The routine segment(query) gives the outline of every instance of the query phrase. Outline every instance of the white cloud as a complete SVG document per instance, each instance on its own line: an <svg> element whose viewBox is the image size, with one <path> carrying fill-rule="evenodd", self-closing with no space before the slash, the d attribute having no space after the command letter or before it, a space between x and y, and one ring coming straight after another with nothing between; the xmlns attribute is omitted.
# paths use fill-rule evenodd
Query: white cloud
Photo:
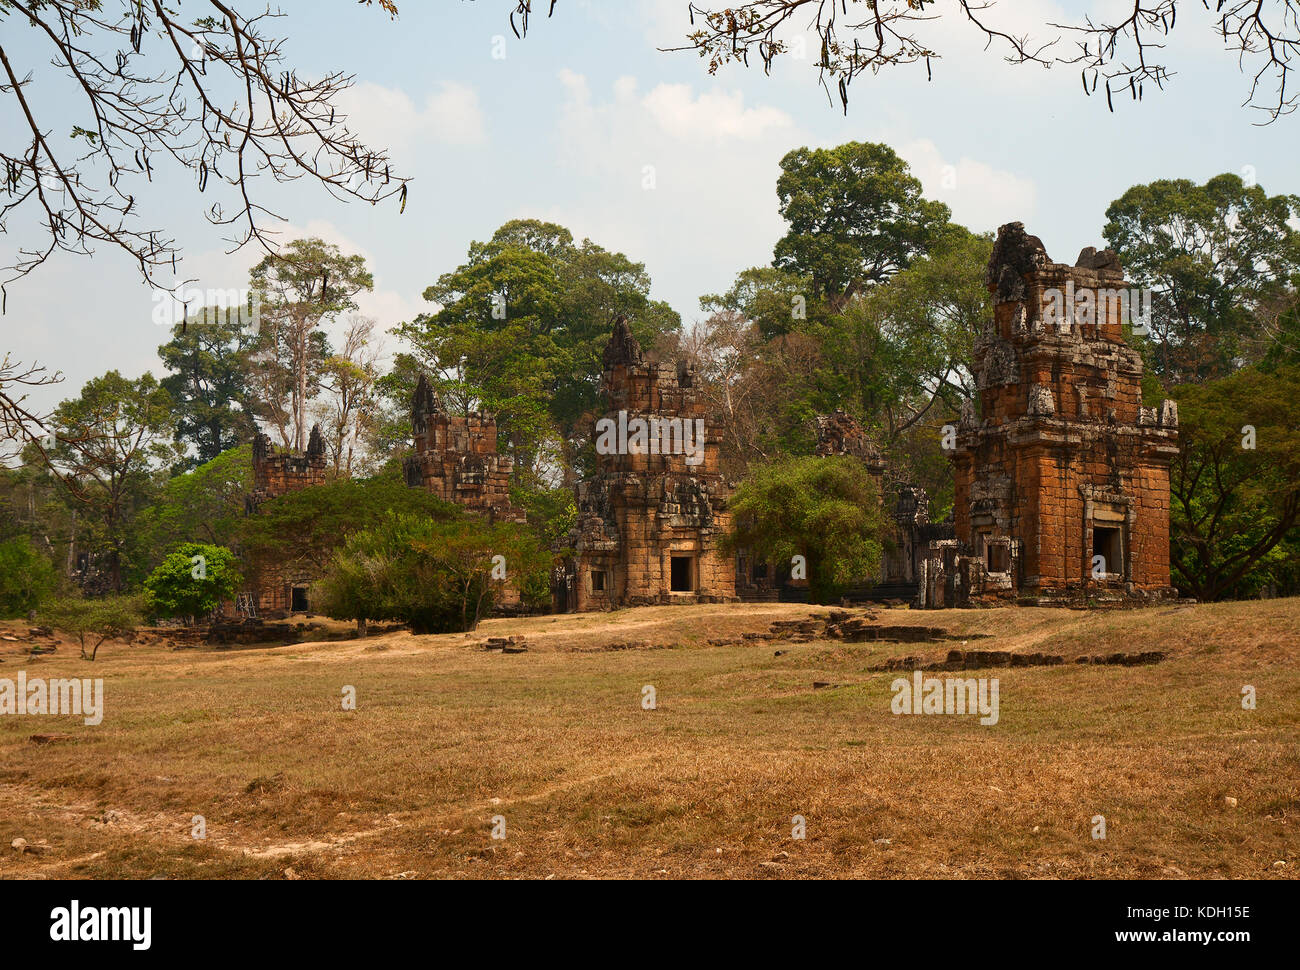
<svg viewBox="0 0 1300 970"><path fill-rule="evenodd" d="M953 220L975 231L993 230L1009 221L1021 221L1032 226L1036 215L1037 189L1033 180L994 167L965 155L954 158L946 157L933 141L922 138L898 144L895 151L910 165L913 174L921 181L926 197L944 202L952 211Z"/></svg>
<svg viewBox="0 0 1300 970"><path fill-rule="evenodd" d="M451 145L468 146L482 145L486 140L485 120L477 92L473 87L457 82L445 81L426 95L422 107L418 107L409 95L402 90L368 82L358 84L338 97L338 106L347 116L349 125L367 144L387 148L392 155L429 141Z"/></svg>
<svg viewBox="0 0 1300 970"><path fill-rule="evenodd" d="M782 130L790 131L794 126L793 119L784 112L772 107L745 107L743 93L716 91L693 97L691 87L685 84L660 84L643 99L642 104L650 117L664 133L680 139L757 141Z"/></svg>
<svg viewBox="0 0 1300 970"><path fill-rule="evenodd" d="M1038 191L1034 181L969 154L954 152L897 125L830 139L814 136L783 111L764 105L746 104L743 94L721 88L699 93L682 84L662 84L641 95L634 80L621 78L602 96L579 74L567 70L560 76L565 93L557 126L558 149L567 169L582 179L573 201L526 207L518 215L552 220L645 263L655 282L654 295L672 303L689 320L697 311L699 295L725 289L740 269L770 263L773 246L784 230L774 191L781 157L796 146L829 147L852 139L882 141L895 147L921 181L927 197L948 203L955 220L976 231L990 230L1011 220L1035 224ZM655 187L643 188L648 171Z"/></svg>

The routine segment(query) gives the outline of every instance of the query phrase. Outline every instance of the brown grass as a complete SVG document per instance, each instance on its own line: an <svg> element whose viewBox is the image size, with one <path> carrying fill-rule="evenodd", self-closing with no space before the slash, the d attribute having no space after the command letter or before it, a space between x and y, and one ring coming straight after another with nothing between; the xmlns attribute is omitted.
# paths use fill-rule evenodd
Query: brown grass
<svg viewBox="0 0 1300 970"><path fill-rule="evenodd" d="M975 717L891 715L891 674L868 671L886 657L917 653L940 659L953 644L765 643L710 648L706 640L766 630L773 619L803 616L815 608L776 604L651 608L607 614L488 621L475 635L420 637L398 632L366 640L215 651L106 644L92 665L65 646L52 656L29 659L11 643L0 644L0 677L103 677L107 696L104 723L90 728L74 717L0 717L0 876L15 877L908 877L1295 877L1300 823L1300 599L1105 613L1036 609L883 613L879 622L940 626L957 635L987 635L971 647L1076 655L1158 649L1170 659L1151 667L1060 666L980 671L1001 681L1001 721L984 728ZM530 652L506 656L477 649L486 636L527 634ZM1239 692L1246 683L1258 689L1258 710L1242 711ZM341 710L343 686L356 686L358 711ZM28 740L35 733L66 733L71 740L39 745ZM207 818L207 840L190 838L192 816ZM1096 813L1108 820L1104 842L1089 837ZM644 684L657 690L658 710L640 707ZM795 814L807 819L807 839L790 838ZM505 817L507 839L491 839L492 817ZM18 837L38 850L20 854L8 847Z"/></svg>

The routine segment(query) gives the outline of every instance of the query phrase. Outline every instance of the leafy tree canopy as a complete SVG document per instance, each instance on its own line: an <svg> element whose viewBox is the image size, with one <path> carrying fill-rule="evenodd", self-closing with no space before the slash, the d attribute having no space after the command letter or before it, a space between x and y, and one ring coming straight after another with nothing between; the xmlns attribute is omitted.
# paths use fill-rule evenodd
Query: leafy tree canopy
<svg viewBox="0 0 1300 970"><path fill-rule="evenodd" d="M799 148L783 157L777 187L781 214L790 226L785 236L776 244L774 266L811 280L814 287L809 299L828 299L836 309L844 300L888 278L928 250L949 220L950 212L945 204L924 199L920 182L910 172L909 167L888 145L852 142L830 149Z"/></svg>
<svg viewBox="0 0 1300 970"><path fill-rule="evenodd" d="M1267 374L1252 366L1219 381L1174 388L1180 411L1180 453L1173 462L1171 489L1171 557L1175 584L1198 599L1210 600L1230 596L1250 596L1280 577L1274 569L1294 572L1294 550L1300 535L1300 428L1295 420L1295 402L1300 399L1300 367L1290 365Z"/></svg>
<svg viewBox="0 0 1300 970"><path fill-rule="evenodd" d="M614 315L626 313L642 346L652 345L659 334L677 331L681 319L667 304L649 299L650 279L643 265L586 240L576 245L567 228L535 220L515 220L500 227L488 242L472 242L466 262L427 288L423 296L441 308L403 325L396 332L412 346L414 362L397 361L409 374L428 369L448 409L463 411L477 406L497 414L503 450L515 457L522 478L541 475L547 466L566 463L565 444L579 418L596 406L602 354Z"/></svg>
<svg viewBox="0 0 1300 970"><path fill-rule="evenodd" d="M881 564L883 527L880 511L880 497L875 483L862 462L848 457L808 457L787 460L755 469L739 487L729 505L736 523L726 543L727 548L748 547L761 559L771 563L788 563L797 555L805 557L810 592L816 602L831 602L855 581L876 579Z"/></svg>
<svg viewBox="0 0 1300 970"><path fill-rule="evenodd" d="M360 625L372 620L390 620L408 623L416 634L469 631L474 629L503 591L503 582L493 577L495 564L504 562L507 579L534 590L549 573L551 558L528 531L509 524L492 524L463 513L441 520L413 514L387 513L374 527L352 534L335 554L328 573L318 586L318 600L324 612L338 619L356 619Z"/></svg>
<svg viewBox="0 0 1300 970"><path fill-rule="evenodd" d="M1300 214L1300 195L1269 196L1260 185L1247 185L1238 175L1227 172L1199 185L1185 179L1156 181L1131 188L1107 208L1105 238L1119 256L1131 283L1154 291L1152 328L1154 370L1169 384L1207 380L1228 375L1242 363L1256 360L1269 349L1259 346L1258 314L1262 306L1275 301L1300 272L1300 234L1287 223Z"/></svg>

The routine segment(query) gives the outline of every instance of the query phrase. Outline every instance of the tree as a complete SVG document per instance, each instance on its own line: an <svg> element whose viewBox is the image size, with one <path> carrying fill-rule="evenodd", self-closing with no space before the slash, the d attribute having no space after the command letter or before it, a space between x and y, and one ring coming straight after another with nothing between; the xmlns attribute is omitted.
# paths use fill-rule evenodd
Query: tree
<svg viewBox="0 0 1300 970"><path fill-rule="evenodd" d="M950 213L947 205L923 199L919 180L910 174L909 166L887 145L851 142L832 149L795 149L782 158L777 187L781 214L789 224L788 232L776 243L774 266L811 279L813 290L809 299L828 300L831 310L841 309L848 299L901 270L929 249L947 224Z"/></svg>
<svg viewBox="0 0 1300 970"><path fill-rule="evenodd" d="M36 610L53 591L56 584L55 570L48 557L42 554L27 537L17 537L0 542L0 617L20 617Z"/></svg>
<svg viewBox="0 0 1300 970"><path fill-rule="evenodd" d="M170 442L173 430L170 396L149 373L132 382L114 370L85 384L79 398L61 402L54 414L58 440L52 454L54 461L87 511L88 540L94 552L103 556L109 590L121 592L127 551L134 537L133 522L153 486L152 473L157 466L170 464L179 458L178 448Z"/></svg>
<svg viewBox="0 0 1300 970"><path fill-rule="evenodd" d="M408 488L401 477L385 477L356 480L343 479L289 493L262 503L255 514L243 518L239 524L239 542L245 571L255 584L268 566L282 566L318 574L328 566L336 549L353 533L375 527L388 511L444 520L456 514L458 507L440 500L423 490ZM291 551L288 563L285 551Z"/></svg>
<svg viewBox="0 0 1300 970"><path fill-rule="evenodd" d="M694 327L670 352L671 356L688 358L695 367L697 391L712 414L718 415L721 431L720 456L725 474L735 479L742 478L751 464L769 462L785 454L809 454L814 446L813 425L816 414L821 413L819 383L826 366L821 341L797 330L763 339L758 325L736 310L718 311Z"/></svg>
<svg viewBox="0 0 1300 970"><path fill-rule="evenodd" d="M241 588L243 580L236 566L236 558L230 550L219 546L192 542L183 544L167 556L145 581L145 607L149 615L159 617L185 617L188 623L195 618L210 614L225 600L232 600Z"/></svg>
<svg viewBox="0 0 1300 970"><path fill-rule="evenodd" d="M1287 222L1300 214L1300 195L1268 196L1260 185L1246 185L1238 175L1229 173L1213 177L1200 187L1189 180L1161 180L1131 188L1107 208L1106 240L1116 251L1132 283L1153 290L1152 334L1155 343L1154 370L1167 382L1203 381L1222 377L1261 352L1252 345L1261 333L1259 318L1263 304L1275 300L1300 269L1300 235Z"/></svg>
<svg viewBox="0 0 1300 970"><path fill-rule="evenodd" d="M280 254L268 256L251 271L251 284L260 302L261 323L257 353L262 401L275 417L284 445L302 451L310 426L306 408L318 389L319 372L330 354L321 324L341 313L358 308L354 299L359 292L373 289L373 278L360 255L344 256L336 245L313 238L290 242ZM289 407L285 411L282 394L288 388Z"/></svg>
<svg viewBox="0 0 1300 970"><path fill-rule="evenodd" d="M671 50L696 52L707 60L710 75L726 64L760 62L768 73L774 61L787 54L803 58L803 29L811 30L822 46L813 63L829 99L832 83L847 113L850 84L860 75L893 66L924 64L929 79L942 53L926 38L941 29L935 0L871 0L844 4L843 0L751 0L723 7L707 1L688 4L692 29L685 44ZM1116 94L1141 100L1146 81L1161 89L1173 79L1161 54L1176 23L1180 0L1134 0L1116 17L1086 15L1076 23L1045 23L1040 39L1001 30L983 0L958 0L956 11L945 16L961 18L988 48L999 51L1008 63L1078 67L1086 95L1095 94L1100 80L1110 110ZM1294 109L1297 96L1288 90L1295 56L1300 52L1300 5L1291 0L1219 0L1210 28L1250 80L1246 104L1265 112L1270 122Z"/></svg>
<svg viewBox="0 0 1300 970"><path fill-rule="evenodd" d="M376 383L379 378L378 362L382 344L374 341L375 320L355 315L350 320L341 349L323 363L322 391L327 447L332 457L334 474L351 477L355 453L361 446L377 413L378 401Z"/></svg>
<svg viewBox="0 0 1300 970"><path fill-rule="evenodd" d="M174 327L171 340L157 349L160 358L170 374L160 384L171 395L176 421L175 439L194 447L194 455L185 457L181 466L183 470L204 464L226 451L250 440L257 431L249 398L249 356L257 336L244 327L239 320L217 308L202 315L203 323Z"/></svg>
<svg viewBox="0 0 1300 970"><path fill-rule="evenodd" d="M144 619L141 610L141 597L118 595L95 598L68 597L52 601L38 613L38 620L44 625L78 637L81 659L95 661L98 650L108 639L129 638Z"/></svg>
<svg viewBox="0 0 1300 970"><path fill-rule="evenodd" d="M212 224L235 227L236 246L254 240L274 253L263 220L274 217L257 190L259 176L283 183L308 176L336 197L375 203L396 196L404 207L408 181L394 171L385 152L368 149L348 129L346 116L336 111L337 96L351 86L354 77L338 70L308 81L284 61L284 41L263 31L278 14L265 9L247 17L218 0L181 10L156 0L115 4L69 0L0 0L6 43L0 46L0 93L15 124L0 147L8 199L0 208L0 229L7 231L12 217L40 234L33 243L21 247L0 289L39 266L56 250L89 254L100 244L125 253L150 283L164 266L174 271L178 247L163 229L142 227L139 222L159 162L169 160L190 172L200 193L220 194L205 212ZM66 84L43 74L40 83L12 61L20 56L30 65L49 63L66 72ZM76 115L52 120L48 107L61 90L76 100ZM395 18L397 11L391 0L379 0L379 6ZM61 143L52 135L55 130L68 134Z"/></svg>
<svg viewBox="0 0 1300 970"><path fill-rule="evenodd" d="M807 457L783 461L755 469L739 487L729 505L735 524L724 545L728 548L747 547L760 559L772 563L790 563L796 555L804 557L811 596L817 602L832 602L849 584L878 577L883 551L879 492L864 463L848 457Z"/></svg>
<svg viewBox="0 0 1300 970"><path fill-rule="evenodd" d="M882 447L889 452L910 430L937 416L957 414L963 402L974 402L977 394L969 367L975 338L992 324L992 306L984 278L993 240L950 224L933 244L932 251L828 320L822 330L826 358L829 363L824 381L827 391L853 416L877 432Z"/></svg>
<svg viewBox="0 0 1300 970"><path fill-rule="evenodd" d="M730 290L723 294L707 295L700 298L701 310L716 314L736 314L755 325L757 335L765 340L805 328L803 322L812 314L814 321L826 316L826 305L819 302L809 305L808 298L815 288L812 280L792 272L771 267L755 267L740 272Z"/></svg>
<svg viewBox="0 0 1300 970"><path fill-rule="evenodd" d="M1277 554L1294 550L1300 524L1300 431L1294 417L1295 402L1300 399L1300 367L1289 365L1267 374L1251 366L1220 381L1174 388L1180 411L1179 452L1171 468L1171 560L1176 586L1198 599L1211 600L1234 595L1253 595L1272 580L1275 567L1294 572L1295 563L1282 560Z"/></svg>
<svg viewBox="0 0 1300 970"><path fill-rule="evenodd" d="M440 521L418 515L387 513L375 527L352 534L335 555L328 573L318 586L321 609L333 618L357 620L360 633L371 620L391 620L409 624L417 635L475 630L502 591L503 584L493 577L496 556L503 556L512 576L526 585L528 576L547 575L551 561L534 536L517 526L503 523L489 524L465 512Z"/></svg>
<svg viewBox="0 0 1300 970"><path fill-rule="evenodd" d="M567 228L534 220L516 220L502 225L488 242L471 242L467 261L425 290L424 298L442 308L402 325L396 333L412 347L412 354L399 356L396 366L408 375L428 370L445 405L451 410L485 409L496 414L503 451L515 459L518 478L529 485L543 483L548 474L571 467L575 456L567 446L582 418L597 406L602 350L610 335L610 319L619 314L627 315L642 346L651 345L658 334L678 330L681 319L667 305L649 299L650 281L643 265L586 240L576 245ZM407 401L414 386L402 389Z"/></svg>
<svg viewBox="0 0 1300 970"><path fill-rule="evenodd" d="M246 499L252 488L252 445L247 443L225 452L190 472L168 479L154 501L140 513L135 523L139 552L137 568L133 578L140 580L174 548L183 542L200 542L220 546L233 546L238 542L246 513Z"/></svg>

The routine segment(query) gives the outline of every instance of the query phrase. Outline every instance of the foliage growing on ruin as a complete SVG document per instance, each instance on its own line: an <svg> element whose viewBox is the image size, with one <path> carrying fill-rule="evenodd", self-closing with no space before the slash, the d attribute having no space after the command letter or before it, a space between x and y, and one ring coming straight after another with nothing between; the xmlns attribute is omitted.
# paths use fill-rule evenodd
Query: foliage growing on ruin
<svg viewBox="0 0 1300 970"><path fill-rule="evenodd" d="M335 554L316 594L319 609L337 619L353 619L361 625L378 619L408 623L416 634L472 631L501 597L504 583L493 574L504 567L506 580L536 591L536 576L548 577L551 558L528 530L502 523L488 525L476 517L462 513L441 521L418 515L389 513L374 527L352 534Z"/></svg>
<svg viewBox="0 0 1300 970"><path fill-rule="evenodd" d="M796 556L805 557L810 592L815 602L832 602L853 582L878 578L883 549L884 528L880 513L880 497L874 481L863 463L850 457L814 457L792 459L757 468L741 483L729 505L735 526L723 544L727 548L748 547L760 561L787 564Z"/></svg>

